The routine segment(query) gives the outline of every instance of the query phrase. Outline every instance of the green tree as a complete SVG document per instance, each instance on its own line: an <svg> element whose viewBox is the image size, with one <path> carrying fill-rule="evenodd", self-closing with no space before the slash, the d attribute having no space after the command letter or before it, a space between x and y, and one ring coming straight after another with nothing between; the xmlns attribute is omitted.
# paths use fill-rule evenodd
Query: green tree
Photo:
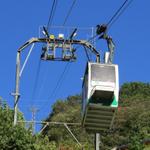
<svg viewBox="0 0 150 150"><path fill-rule="evenodd" d="M76 95L74 96L70 96L65 100L58 100L52 107L52 112L46 120L46 121L55 122L59 122L76 123L80 123L82 122L81 109L81 97L80 95ZM71 148L69 149L81 150L81 147L79 147L75 140L72 138L70 134L67 130L63 125L50 125L52 126L48 126L44 131L43 134L48 136L50 141L56 141L57 143L57 147L63 147L64 149ZM90 141L93 141L93 136L91 136L88 134L86 132L82 127L76 126L70 126L71 131L74 133L78 140L82 143L84 147L90 148L92 150L93 148L93 143Z"/></svg>
<svg viewBox="0 0 150 150"><path fill-rule="evenodd" d="M50 143L47 137L42 137L37 135L33 136L32 136L31 132L27 130L24 128L24 124L20 124L16 126L13 125L13 110L9 108L7 104L1 99L0 102L1 102L0 105L0 150L56 150L55 142L52 142ZM19 120L23 120L23 116L20 112L19 115Z"/></svg>
<svg viewBox="0 0 150 150"><path fill-rule="evenodd" d="M126 83L121 87L120 94L120 105L118 110L116 114L115 122L114 123L113 130L110 134L103 137L104 145L106 146L110 146L109 148L116 145L120 145L129 144L129 149L134 150L142 150L143 148L142 140L146 138L150 138L150 95L149 90L150 92L150 86L148 83L134 82L132 83Z"/></svg>
<svg viewBox="0 0 150 150"><path fill-rule="evenodd" d="M132 83L127 83L123 84L120 90L120 102L119 107L116 113L115 119L112 130L105 132L101 133L101 150L108 150L120 145L128 144L130 150L143 150L144 146L141 141L146 138L150 138L150 83L134 82L130 82ZM81 111L81 98L80 94L75 96L71 96L64 100L59 100L52 106L52 111L46 120L47 121L70 122L82 122ZM62 126L54 126L50 125L44 130L43 135L47 135L50 141L56 141L57 145L57 149L60 146L67 149L68 147L74 150L78 149L76 143L70 137L66 129ZM71 127L71 129L78 139L84 145L85 149L89 150L93 150L94 141L93 134L86 133L86 131L80 127Z"/></svg>

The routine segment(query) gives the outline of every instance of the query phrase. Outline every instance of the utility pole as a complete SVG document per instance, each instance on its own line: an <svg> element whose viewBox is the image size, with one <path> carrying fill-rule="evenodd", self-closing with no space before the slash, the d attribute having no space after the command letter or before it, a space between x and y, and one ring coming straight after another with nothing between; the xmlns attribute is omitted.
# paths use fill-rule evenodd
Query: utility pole
<svg viewBox="0 0 150 150"><path fill-rule="evenodd" d="M35 132L35 127L36 113L40 110L38 109L34 106L33 105L30 109L30 110L32 114L32 134L36 133Z"/></svg>
<svg viewBox="0 0 150 150"><path fill-rule="evenodd" d="M20 96L19 91L19 87L20 77L19 73L20 75L20 52L17 52L16 65L16 80L15 93L12 93L12 97L13 95L15 100L14 101L14 125L18 124L17 123L17 115L18 111L17 113L18 109L18 101Z"/></svg>

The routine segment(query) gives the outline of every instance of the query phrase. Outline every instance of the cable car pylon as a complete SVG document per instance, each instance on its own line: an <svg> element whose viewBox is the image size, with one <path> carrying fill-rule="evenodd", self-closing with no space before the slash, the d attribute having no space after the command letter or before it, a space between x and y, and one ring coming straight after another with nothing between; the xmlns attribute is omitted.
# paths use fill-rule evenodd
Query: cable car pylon
<svg viewBox="0 0 150 150"><path fill-rule="evenodd" d="M98 143L100 137L98 133L101 133L102 131L106 131L110 129L113 121L115 111L118 106L119 84L118 69L118 65L114 64L113 63L114 48L115 46L113 42L111 37L108 36L106 32L108 27L104 25L97 25L97 36L101 39L106 40L108 47L108 52L105 53L105 58L104 62L100 62L100 54L96 49L90 42L86 40L82 40L74 39L77 29L75 28L69 38L65 39L63 34L59 34L57 38L55 35L52 35L47 32L46 28L43 28L43 32L45 33L45 38L31 38L20 47L17 52L16 71L16 85L15 92L13 95L15 99L14 110L14 125L18 124L17 123L17 111L18 103L20 96L19 90L20 78L21 58L21 52L29 46L34 43L40 43L44 44L44 48L42 46L41 59L45 61L76 61L76 55L75 55L77 48L74 47L74 45L78 45L90 50L91 53L95 55L96 62L88 62L87 64L83 82L82 91L82 111L83 117L82 126L88 131L96 134L96 140L95 149L98 150ZM59 50L62 55L57 56L56 50Z"/></svg>
<svg viewBox="0 0 150 150"><path fill-rule="evenodd" d="M17 50L16 67L16 73L15 92L11 94L14 96L14 125L16 125L18 120L17 117L18 119L17 113L18 115L18 103L21 95L20 94L20 76L22 68L20 68L26 65L27 61L22 63L21 61L22 59L21 55L26 48L31 45L36 43L40 43L46 45L42 48L41 57L40 59L47 61L75 61L76 59L75 53L77 49L76 49L73 47L77 45L85 47L91 51L95 56L97 61L100 60L100 54L90 42L86 40L82 40L74 39L74 37L76 34L77 29L75 28L71 35L70 34L70 38L65 38L63 34L59 34L57 38L53 35L48 33L48 31L43 26L43 32L45 36L46 37L40 38L32 38L27 41ZM57 50L59 50L62 54L61 56L57 56L55 52ZM23 66L20 65L23 64ZM28 60L27 58L26 60Z"/></svg>

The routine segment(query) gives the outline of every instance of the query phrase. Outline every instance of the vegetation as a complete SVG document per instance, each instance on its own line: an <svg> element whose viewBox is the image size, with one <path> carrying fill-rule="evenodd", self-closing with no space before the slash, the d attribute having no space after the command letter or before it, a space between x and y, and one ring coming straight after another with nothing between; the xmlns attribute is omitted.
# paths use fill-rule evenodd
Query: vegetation
<svg viewBox="0 0 150 150"><path fill-rule="evenodd" d="M128 144L130 150L144 150L144 146L141 141L144 139L150 138L150 83L133 82L131 83L126 83L121 87L120 92L120 105L118 109L113 127L111 131L107 133L102 133L102 140L101 149L108 150L114 147L121 145ZM69 97L65 100L58 100L53 106L53 111L46 120L47 121L73 122L81 122L81 98L80 94L75 96ZM53 140L57 142L57 146L60 147L60 146L64 147L69 145L70 149L76 149L77 144L75 142L70 136L67 131L63 126L49 126L44 130L43 135L47 135L50 141ZM86 147L88 147L84 149L90 150L94 149L93 144L94 138L93 140L93 135L88 134L84 129L77 127L71 127L73 132L82 144Z"/></svg>
<svg viewBox="0 0 150 150"><path fill-rule="evenodd" d="M108 142L103 144L108 145L121 145L128 144L130 150L140 150L144 149L144 145L141 144L144 138L145 139L149 139L150 137L150 84L137 82L132 82L134 83L127 83L122 86L120 90L120 106L116 115L116 119L114 123L113 131L110 137L109 135L103 137L104 141Z"/></svg>
<svg viewBox="0 0 150 150"><path fill-rule="evenodd" d="M81 114L81 96L79 95L75 95L77 96L71 96L69 97L65 100L58 100L52 107L52 112L46 120L47 121L53 122L57 121L58 122L77 123L81 123L82 119ZM72 149L79 150L77 149L81 150L81 148L71 136L70 134L65 127L66 126L60 125L56 126L56 125L54 126L49 126L44 130L43 134L48 136L49 140L56 141L58 147L65 149L69 149L70 150ZM82 143L84 147L89 147L86 149L93 149L93 138L89 135L86 132L82 127L76 126L70 126L71 131L75 134L76 138Z"/></svg>
<svg viewBox="0 0 150 150"><path fill-rule="evenodd" d="M11 110L5 102L1 99L0 100L0 150L56 150L56 146L55 142L49 142L48 138L45 136L44 138L38 135L32 136L31 132L27 130L24 128L24 124L20 124L16 126L13 126L13 110ZM23 121L23 117L21 113L20 112L19 117L20 121L22 119Z"/></svg>
<svg viewBox="0 0 150 150"><path fill-rule="evenodd" d="M123 145L127 144L130 150L147 150L150 148L141 143L145 139L150 139L150 83L133 82L131 83L126 83L121 87L120 92L120 105L117 112L112 130L106 133L102 133L101 142L102 140L101 147L102 150L109 150L114 147ZM61 150L81 150L81 148L71 136L63 125L55 125L47 126L41 135L32 135L30 131L24 128L24 124L20 124L14 127L12 123L13 123L13 112L4 101L0 98L0 150L54 150L58 149ZM52 107L52 111L47 118L46 121L68 122L75 123L81 123L82 119L81 114L81 95L76 95L74 96L70 96L65 100L58 100ZM78 126L69 126L72 131L83 146L85 150L94 150L94 138L92 134L87 133L82 127ZM24 120L23 116L20 112L19 117L20 119Z"/></svg>

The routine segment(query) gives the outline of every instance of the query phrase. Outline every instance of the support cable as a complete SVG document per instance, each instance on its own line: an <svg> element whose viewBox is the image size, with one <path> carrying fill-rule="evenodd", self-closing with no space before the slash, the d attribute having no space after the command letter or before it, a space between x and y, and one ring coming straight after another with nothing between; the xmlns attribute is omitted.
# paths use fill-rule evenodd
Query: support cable
<svg viewBox="0 0 150 150"><path fill-rule="evenodd" d="M85 53L87 57L88 61L91 61L87 50L85 46L83 46L85 51Z"/></svg>
<svg viewBox="0 0 150 150"><path fill-rule="evenodd" d="M33 100L31 105L33 105L36 91L39 79L41 67L41 58L38 63L38 67L36 73L36 77L35 78L33 90L32 97Z"/></svg>
<svg viewBox="0 0 150 150"><path fill-rule="evenodd" d="M82 145L81 144L72 132L66 123L64 123L64 125L68 131L72 136L80 147L82 147Z"/></svg>
<svg viewBox="0 0 150 150"><path fill-rule="evenodd" d="M48 21L47 26L47 30L50 28L53 20L56 9L57 5L57 0L53 0L52 8L51 9Z"/></svg>
<svg viewBox="0 0 150 150"><path fill-rule="evenodd" d="M56 95L56 91L59 89L60 89L61 86L64 78L66 74L67 70L70 66L70 62L68 62L65 67L57 82L57 83L52 93L49 98L57 96ZM74 0L65 18L62 26L66 26L65 25L72 11L74 6L75 6L76 0Z"/></svg>
<svg viewBox="0 0 150 150"><path fill-rule="evenodd" d="M48 98L48 99L56 96L56 91L61 87L63 80L62 79L64 78L68 68L69 68L70 63L68 62L65 67L61 75L58 80L54 89ZM74 6L75 6L76 0L74 0L65 18L62 26L66 26L65 25L72 11Z"/></svg>
<svg viewBox="0 0 150 150"><path fill-rule="evenodd" d="M55 87L51 93L49 97L50 98L54 96L60 84L62 79L64 76L69 65L69 61L65 66L65 67L58 80Z"/></svg>
<svg viewBox="0 0 150 150"><path fill-rule="evenodd" d="M129 2L129 0L125 0L123 3L114 14L110 19L107 24L108 27L111 23L117 16L121 11L125 5Z"/></svg>
<svg viewBox="0 0 150 150"><path fill-rule="evenodd" d="M58 80L53 90L49 96L48 95L48 100L53 98L56 94L56 92L58 89L59 88L60 88L62 81L62 80L64 77L66 73L67 69L68 68L70 63L68 62L65 66L65 67ZM43 105L40 109L41 111L46 105L47 107L47 103L50 101L48 101L44 104Z"/></svg>
<svg viewBox="0 0 150 150"><path fill-rule="evenodd" d="M46 82L48 72L48 68L47 66L44 72L45 72L43 75L43 80L41 80L42 82L40 85L37 97L41 98L40 97L40 95L43 90L45 82Z"/></svg>
<svg viewBox="0 0 150 150"><path fill-rule="evenodd" d="M26 58L22 67L20 71L19 77L20 75L20 78L22 74L26 65L29 58L33 49L35 45L34 43L33 43Z"/></svg>
<svg viewBox="0 0 150 150"><path fill-rule="evenodd" d="M64 21L63 26L65 25L72 11L74 6L75 6L76 0L74 0L66 16Z"/></svg>
<svg viewBox="0 0 150 150"><path fill-rule="evenodd" d="M52 6L49 17L46 29L47 32L51 26L53 20L56 10L57 4L57 0L53 0ZM39 75L41 62L41 58L40 60L37 71L36 75L35 84L34 85L32 99L34 97L37 86L38 85ZM40 86L43 87L43 85Z"/></svg>
<svg viewBox="0 0 150 150"><path fill-rule="evenodd" d="M51 26L53 20L57 5L57 0L53 0L53 1L50 13L47 25L46 29L47 29L48 31ZM41 65L41 59L40 59L37 70L36 75L36 76L33 89L32 100L34 98L38 83L40 71Z"/></svg>
<svg viewBox="0 0 150 150"><path fill-rule="evenodd" d="M109 25L109 29L110 29L112 25L116 22L125 11L133 1L134 0L130 0L126 5L123 9L122 7L122 10L118 13L118 17L117 15L115 19L114 17L114 20L111 21Z"/></svg>
<svg viewBox="0 0 150 150"><path fill-rule="evenodd" d="M132 2L134 0L125 0L123 3L117 10L107 23L106 26L108 26L110 28L114 22L116 22L119 18L125 11L129 6ZM88 39L87 42L89 42L95 39L98 35L94 35L94 36Z"/></svg>
<svg viewBox="0 0 150 150"><path fill-rule="evenodd" d="M54 91L53 98L55 98L58 90L62 87L63 82L65 79L66 74L68 74L70 68L70 64L72 63L68 62L65 67L64 70L61 75L59 79L59 82L57 86L56 84L56 90ZM49 98L50 98L50 97L49 96Z"/></svg>

